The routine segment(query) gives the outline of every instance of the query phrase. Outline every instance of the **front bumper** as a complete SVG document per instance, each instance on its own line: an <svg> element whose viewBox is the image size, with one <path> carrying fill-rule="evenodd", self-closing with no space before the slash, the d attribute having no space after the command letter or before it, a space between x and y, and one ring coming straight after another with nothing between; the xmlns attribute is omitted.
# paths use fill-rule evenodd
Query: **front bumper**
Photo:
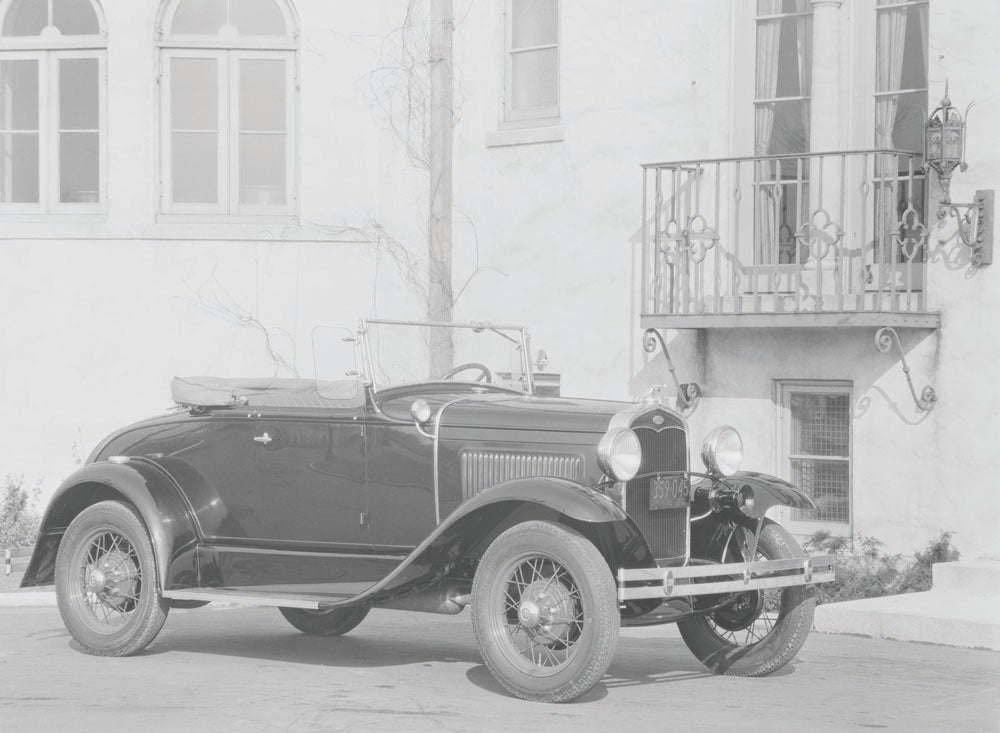
<svg viewBox="0 0 1000 733"><path fill-rule="evenodd" d="M619 568L617 576L619 602L633 600L723 594L828 582L835 579L835 555L825 555L800 558L733 563L630 569Z"/></svg>

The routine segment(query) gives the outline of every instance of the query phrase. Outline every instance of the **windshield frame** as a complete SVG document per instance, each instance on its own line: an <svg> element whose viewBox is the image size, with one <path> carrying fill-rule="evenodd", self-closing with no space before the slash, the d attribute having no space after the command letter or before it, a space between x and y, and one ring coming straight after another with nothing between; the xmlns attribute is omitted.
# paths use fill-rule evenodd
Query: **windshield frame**
<svg viewBox="0 0 1000 733"><path fill-rule="evenodd" d="M512 338L517 337L522 371L524 378L524 390L502 385L492 385L524 394L534 395L534 382L530 347L530 336L527 328L519 325L496 324L489 322L451 322L378 319L363 319L358 330L363 367L361 377L365 385L374 392L380 391L374 380L374 360L372 355L368 328L372 325L405 326L462 329L468 329L478 332L490 330L498 332L503 337ZM455 380L425 380L411 384L436 383L474 384ZM396 384L382 387L381 390L396 389L403 385ZM490 386L486 384L474 383L479 386Z"/></svg>

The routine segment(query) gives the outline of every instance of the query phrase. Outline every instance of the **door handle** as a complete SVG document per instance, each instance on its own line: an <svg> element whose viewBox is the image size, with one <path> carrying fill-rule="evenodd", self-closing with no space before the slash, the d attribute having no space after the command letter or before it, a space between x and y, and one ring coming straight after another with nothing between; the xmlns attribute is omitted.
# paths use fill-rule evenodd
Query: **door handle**
<svg viewBox="0 0 1000 733"><path fill-rule="evenodd" d="M266 445L270 444L273 440L273 439L266 430L262 435L258 436L254 436L253 441L259 443Z"/></svg>

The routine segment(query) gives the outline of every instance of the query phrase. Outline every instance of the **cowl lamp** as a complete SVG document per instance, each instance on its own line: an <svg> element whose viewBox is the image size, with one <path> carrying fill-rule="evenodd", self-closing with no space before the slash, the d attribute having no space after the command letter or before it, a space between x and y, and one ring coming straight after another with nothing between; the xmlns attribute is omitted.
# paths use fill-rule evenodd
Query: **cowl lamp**
<svg viewBox="0 0 1000 733"><path fill-rule="evenodd" d="M931 114L925 126L925 162L936 172L942 193L937 212L938 219L954 216L958 224L957 231L960 241L971 250L971 261L976 267L992 263L992 235L994 200L994 190L977 190L972 204L952 203L950 196L951 177L956 168L963 172L968 168L965 158L966 120L950 102L946 83L945 93L940 104Z"/></svg>

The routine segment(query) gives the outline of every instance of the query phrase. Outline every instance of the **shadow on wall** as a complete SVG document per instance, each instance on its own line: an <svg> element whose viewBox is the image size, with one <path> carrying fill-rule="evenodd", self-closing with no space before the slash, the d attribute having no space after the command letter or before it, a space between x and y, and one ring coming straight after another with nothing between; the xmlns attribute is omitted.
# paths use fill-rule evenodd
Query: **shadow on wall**
<svg viewBox="0 0 1000 733"><path fill-rule="evenodd" d="M668 345L680 382L700 382L706 397L772 401L774 380L844 380L853 382L857 417L864 415L875 400L885 400L890 409L910 425L922 422L929 413L918 410L912 401L900 357L900 347L907 360L917 394L926 385L933 385L938 367L938 339L934 331L927 329L898 329L900 346L894 341L888 353L879 352L875 342L876 328L826 329L712 329L699 336L694 332L672 332ZM644 353L645 361L629 382L632 395L641 395L655 383L673 385L665 358L659 350L650 356Z"/></svg>

